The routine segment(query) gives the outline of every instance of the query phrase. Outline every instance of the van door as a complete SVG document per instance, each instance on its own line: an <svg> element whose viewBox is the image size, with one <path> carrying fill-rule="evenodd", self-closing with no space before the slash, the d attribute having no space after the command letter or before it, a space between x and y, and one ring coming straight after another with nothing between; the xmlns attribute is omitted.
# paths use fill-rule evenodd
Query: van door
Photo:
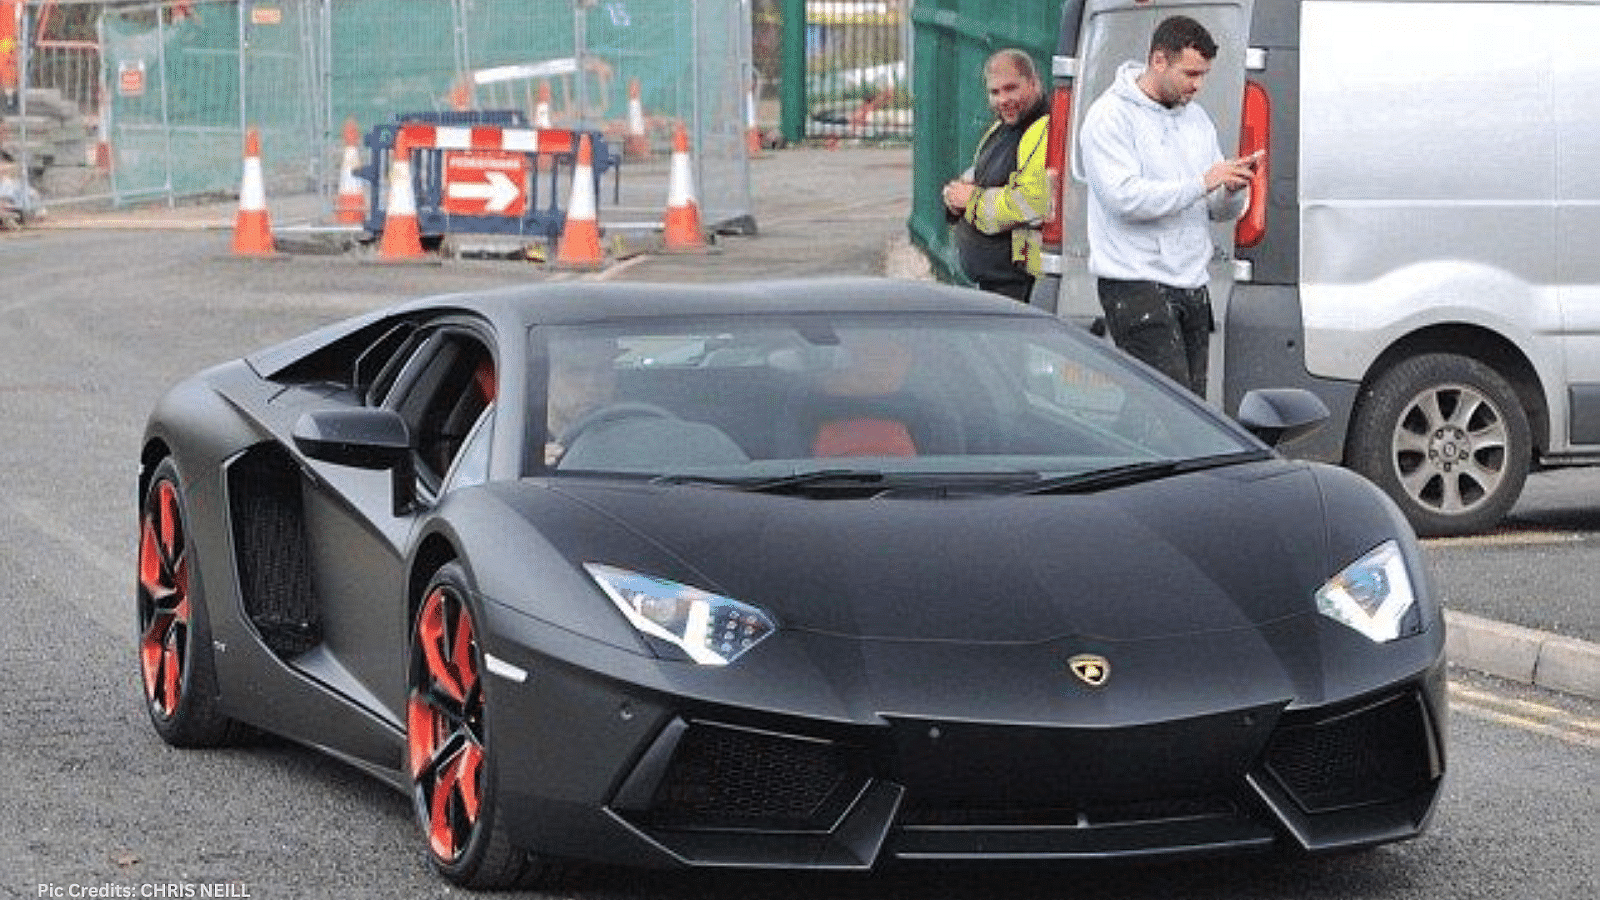
<svg viewBox="0 0 1600 900"><path fill-rule="evenodd" d="M1218 43L1218 54L1196 100L1215 122L1222 151L1227 156L1237 152L1249 28L1254 0L1086 0L1078 38L1066 175L1062 180L1061 210L1063 229L1057 314L1088 327L1102 316L1094 278L1088 273L1087 212L1088 190L1076 143L1082 120L1091 104L1112 85L1117 68L1125 61L1146 61L1150 38L1158 22L1172 15L1188 15L1203 24ZM1233 222L1212 225L1212 242L1217 251L1212 260L1210 289L1216 322L1224 322L1233 286ZM1223 341L1211 341L1208 397L1221 398L1224 352Z"/></svg>

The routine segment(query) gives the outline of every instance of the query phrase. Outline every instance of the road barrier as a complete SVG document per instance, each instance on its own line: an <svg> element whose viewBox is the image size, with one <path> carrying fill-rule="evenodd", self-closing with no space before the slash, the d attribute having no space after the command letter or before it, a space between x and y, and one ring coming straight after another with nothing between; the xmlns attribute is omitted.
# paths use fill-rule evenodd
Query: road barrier
<svg viewBox="0 0 1600 900"><path fill-rule="evenodd" d="M405 114L369 130L363 140L369 154L369 164L356 172L374 186L364 228L381 234L386 226L385 182L391 168L387 161L401 141L409 148L417 229L423 237L465 233L540 236L553 243L559 239L567 215L561 207L563 177L570 179L577 166L578 138L588 135L592 153L591 174L593 193L598 197L601 177L610 170L620 182L620 158L613 154L600 132L528 127L520 112L510 110Z"/></svg>

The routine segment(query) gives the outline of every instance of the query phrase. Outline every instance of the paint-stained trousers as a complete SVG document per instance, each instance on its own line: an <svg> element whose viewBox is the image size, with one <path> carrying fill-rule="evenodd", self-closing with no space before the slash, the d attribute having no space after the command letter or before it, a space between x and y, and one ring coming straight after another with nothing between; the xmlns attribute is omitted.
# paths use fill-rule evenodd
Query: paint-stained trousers
<svg viewBox="0 0 1600 900"><path fill-rule="evenodd" d="M1209 337L1214 325L1208 290L1204 286L1192 289L1178 288L1151 281L1132 281L1100 278L1098 282L1098 292L1109 334L1117 346L1203 397L1207 379Z"/></svg>

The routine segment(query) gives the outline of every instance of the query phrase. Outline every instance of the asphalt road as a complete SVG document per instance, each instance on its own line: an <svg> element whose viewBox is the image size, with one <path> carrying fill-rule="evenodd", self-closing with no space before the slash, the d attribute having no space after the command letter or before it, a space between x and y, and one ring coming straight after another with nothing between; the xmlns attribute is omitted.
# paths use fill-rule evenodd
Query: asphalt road
<svg viewBox="0 0 1600 900"><path fill-rule="evenodd" d="M1594 601L1594 576L1600 569L1600 468L1551 470L1531 475L1519 503L1497 529L1487 535L1426 541L1437 590L1447 607L1479 616L1594 642L1600 642L1600 604Z"/></svg>
<svg viewBox="0 0 1600 900"><path fill-rule="evenodd" d="M387 898L461 896L426 871L406 798L331 760L272 739L225 751L182 752L164 746L145 722L133 650L134 460L144 416L161 389L186 373L393 298L545 277L530 267L500 262L392 269L335 257L252 263L227 257L225 234L180 231L157 234L93 231L36 233L0 238L0 414L9 425L0 458L10 477L0 500L0 680L0 896L203 896ZM1450 777L1433 829L1421 840L1334 859L1268 858L1165 866L1081 866L818 877L735 874L602 873L548 896L583 898L658 898L986 900L1001 898L1574 898L1599 896L1600 705L1456 672ZM1441 591L1456 606L1518 599L1516 608L1558 625L1593 603L1584 563L1598 539L1590 522L1555 522L1545 542L1460 543L1434 549ZM858 252L842 246L821 265L776 257L762 264L792 275L847 270ZM692 260L632 265L621 277L695 277ZM833 201L841 222L862 215Z"/></svg>

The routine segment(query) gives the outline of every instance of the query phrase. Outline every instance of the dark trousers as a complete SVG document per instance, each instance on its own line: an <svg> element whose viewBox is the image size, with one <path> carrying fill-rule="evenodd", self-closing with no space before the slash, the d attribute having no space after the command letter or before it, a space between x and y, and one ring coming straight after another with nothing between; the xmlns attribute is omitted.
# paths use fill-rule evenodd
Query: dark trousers
<svg viewBox="0 0 1600 900"><path fill-rule="evenodd" d="M1023 303L1027 303L1033 286L1033 279L1021 280L993 280L979 277L976 281L976 286L982 290L1003 295Z"/></svg>
<svg viewBox="0 0 1600 900"><path fill-rule="evenodd" d="M1208 290L1204 287L1190 289L1178 288L1151 281L1128 281L1102 278L1098 280L1098 295L1105 314L1108 332L1117 346L1203 397L1206 390L1209 336L1214 324Z"/></svg>

